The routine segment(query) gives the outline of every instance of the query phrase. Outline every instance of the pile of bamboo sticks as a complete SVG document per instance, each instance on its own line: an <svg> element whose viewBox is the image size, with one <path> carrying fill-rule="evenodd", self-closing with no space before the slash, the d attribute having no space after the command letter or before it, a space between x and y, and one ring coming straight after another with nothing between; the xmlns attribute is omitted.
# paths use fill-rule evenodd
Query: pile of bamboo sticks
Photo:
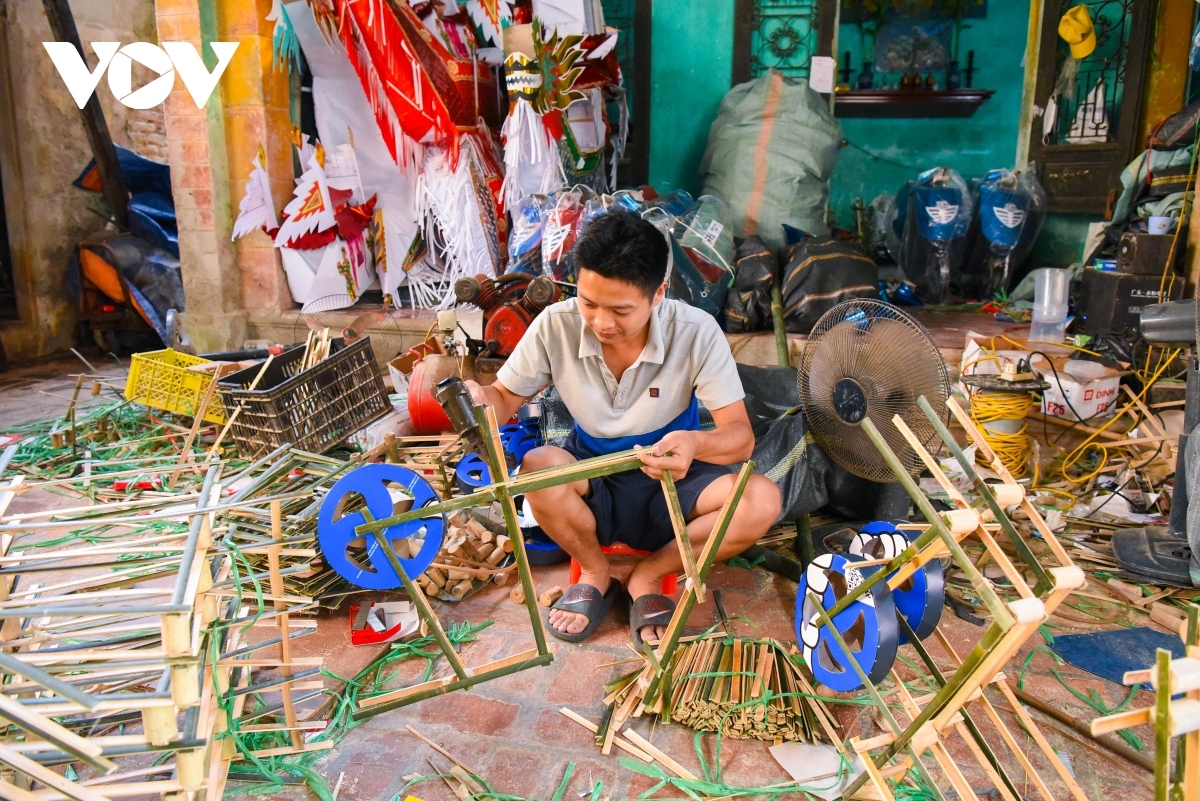
<svg viewBox="0 0 1200 801"><path fill-rule="evenodd" d="M208 469L201 492L178 498L170 508L116 508L111 504L4 516L26 477L19 475L0 488L0 662L5 687L0 706L6 726L0 736L0 761L13 770L0 784L5 798L18 797L37 783L51 789L40 797L84 799L193 791L203 787L205 752L213 724L213 687L201 673L205 639L202 632L222 611L221 599L209 594L217 555L208 508L217 499L219 466ZM161 751L167 756L150 770L141 764L140 755ZM46 765L76 764L75 780L49 770Z"/></svg>
<svg viewBox="0 0 1200 801"><path fill-rule="evenodd" d="M333 338L331 337L329 328L325 328L319 333L311 329L306 339L304 355L298 372L310 369L330 355Z"/></svg>
<svg viewBox="0 0 1200 801"><path fill-rule="evenodd" d="M481 589L490 582L500 585L506 584L515 570L515 561L512 555L513 546L509 537L480 522L479 517L467 511L458 511L448 516L443 546L434 563L416 582L427 595L445 600L459 601ZM411 558L414 548L419 548L419 543L406 539L396 543L397 553L401 558Z"/></svg>
<svg viewBox="0 0 1200 801"><path fill-rule="evenodd" d="M292 658L290 642L315 630L315 623L288 617L317 609L315 601L297 591L322 576L314 544L317 491L350 464L285 448L239 470L219 459L204 466L200 487L186 479L176 489L132 490L123 499L87 504L88 496L121 497L114 485L148 469L165 476L171 464L148 463L142 468L36 481L21 473L0 484L0 764L10 770L0 780L0 797L11 798L36 790L39 798L87 801L136 795L179 799L201 793L214 801L221 797L230 765L239 760L309 753L332 745L309 737L325 728L320 658ZM29 510L50 495L78 494L80 504ZM252 626L277 629L277 637L241 639ZM24 511L8 514L14 500L24 492ZM66 777L46 766L70 764ZM144 758L152 753L163 756L148 768ZM285 508L292 526L285 538ZM278 647L278 658L262 651Z"/></svg>
<svg viewBox="0 0 1200 801"><path fill-rule="evenodd" d="M277 556L286 598L306 597L327 608L336 608L344 596L358 591L324 564L317 546L317 519L324 492L356 463L283 446L256 461L242 478L228 487L232 492L230 501L242 505L223 514L221 520L224 531L221 541L236 561L239 575L248 582L248 576L264 577L268 574L270 550L274 545L269 499L287 494L287 499L281 501L282 547ZM254 593L253 586L249 584L243 590ZM316 612L316 605L303 611Z"/></svg>
<svg viewBox="0 0 1200 801"><path fill-rule="evenodd" d="M722 635L712 635L682 644L671 674L670 719L698 730L718 732L726 736L775 742L789 741L816 742L822 730L830 742L839 742L834 733L837 723L816 696L811 682L784 647L776 640L735 639Z"/></svg>

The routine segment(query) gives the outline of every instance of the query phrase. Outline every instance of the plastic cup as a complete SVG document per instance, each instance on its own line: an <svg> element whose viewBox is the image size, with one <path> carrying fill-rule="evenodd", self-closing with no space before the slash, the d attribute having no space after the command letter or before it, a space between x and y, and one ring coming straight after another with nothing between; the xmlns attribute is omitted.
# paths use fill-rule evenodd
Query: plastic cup
<svg viewBox="0 0 1200 801"><path fill-rule="evenodd" d="M1069 270L1058 268L1043 268L1035 271L1035 294L1030 335L1030 341L1061 342L1064 335L1068 310Z"/></svg>

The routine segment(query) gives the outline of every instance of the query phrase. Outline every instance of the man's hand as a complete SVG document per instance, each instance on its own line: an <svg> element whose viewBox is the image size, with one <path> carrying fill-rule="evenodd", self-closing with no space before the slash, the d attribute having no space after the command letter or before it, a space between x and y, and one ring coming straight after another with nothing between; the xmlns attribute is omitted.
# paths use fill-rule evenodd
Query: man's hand
<svg viewBox="0 0 1200 801"><path fill-rule="evenodd" d="M664 470L670 470L673 479L677 481L685 477L695 456L696 450L695 432L680 430L667 433L660 441L650 448L639 448L638 456L646 466L642 468L643 472L654 480L661 480Z"/></svg>
<svg viewBox="0 0 1200 801"><path fill-rule="evenodd" d="M503 424L509 421L515 414L525 398L511 392L500 383L495 382L487 386L482 386L474 380L463 380L475 405L493 407L498 421Z"/></svg>
<svg viewBox="0 0 1200 801"><path fill-rule="evenodd" d="M487 406L492 404L492 400L485 391L483 387L474 380L465 380L464 383L470 394L475 405Z"/></svg>

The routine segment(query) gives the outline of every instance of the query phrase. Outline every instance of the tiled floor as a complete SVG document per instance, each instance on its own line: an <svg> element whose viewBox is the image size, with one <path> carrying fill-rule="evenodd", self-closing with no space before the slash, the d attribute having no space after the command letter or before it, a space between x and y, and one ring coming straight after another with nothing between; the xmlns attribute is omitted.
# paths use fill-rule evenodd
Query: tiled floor
<svg viewBox="0 0 1200 801"><path fill-rule="evenodd" d="M614 663L632 657L624 613L613 615L587 644L573 645L551 639L554 663L376 716L351 731L316 767L332 784L344 773L340 801L388 801L403 787L405 774L434 772L428 758L444 769L449 763L404 728L411 726L438 743L484 777L501 793L549 801L570 761L576 766L566 799L575 799L602 780L604 798L635 798L655 783L623 766L621 752L601 757L590 733L557 712L564 705L595 721L602 715L603 684L629 668ZM718 565L708 586L723 589L727 614L746 618L734 624L739 633L794 642L795 584L766 572ZM462 603L435 605L441 621L492 622L461 652L465 664L478 665L534 646L526 608L510 601L507 587L495 587ZM0 433L18 423L59 414L71 396L78 361L62 361L0 373ZM1083 789L1091 799L1151 799L1146 773L1061 735L1059 730L1034 713L1051 744L1066 753ZM1025 690L1086 723L1096 714L1070 694L1050 670L1056 666L1078 692L1095 689L1111 708L1125 698L1126 689L1055 663L1047 653L1035 654L1025 676ZM711 772L719 763L722 778L731 785L761 787L788 779L760 742L723 740L718 759L715 738L706 735L697 741ZM380 654L382 647L351 647L346 614L320 617L317 633L297 640L292 654L324 656L326 668L341 676L352 676ZM700 773L693 732L675 724L654 726L642 719L634 727L682 764ZM974 717L1025 797L1038 798L1037 792L982 711ZM1047 780L1054 799L1069 798L1063 782L1048 769L1040 752L1007 712L999 712L1020 747ZM844 737L880 732L871 715L859 705L837 704ZM961 655L967 653L984 631L948 614L942 627ZM982 792L992 786L961 741L951 737L950 748L974 788ZM568 583L566 565L534 570L539 590ZM429 781L408 791L424 801L454 798L444 783ZM1006 669L1007 681L1015 686L1026 656L1043 642L1036 634ZM698 631L716 622L712 600L696 609L689 624ZM278 798L314 799L306 788L291 786ZM1058 620L1057 633L1088 630L1086 626ZM32 493L19 497L14 512L40 502ZM939 664L946 666L950 659L931 639L928 643ZM1152 749L1152 735L1140 730L1141 741ZM1134 705L1147 705L1150 696L1143 693ZM82 402L95 402L85 388ZM900 652L915 661L911 647ZM681 797L677 790L659 797ZM438 676L448 671L440 662ZM622 562L618 575L631 563Z"/></svg>
<svg viewBox="0 0 1200 801"><path fill-rule="evenodd" d="M564 705L595 721L602 715L603 684L629 668L611 663L631 657L625 615L615 613L588 644L572 645L551 639L554 663L377 716L355 729L317 767L333 783L342 771L346 772L340 798L346 801L389 799L403 787L405 774L433 772L427 758L446 768L447 761L404 729L413 726L488 779L497 791L543 801L551 797L569 761L577 763L567 799L603 780L603 796L632 799L652 786L654 782L621 766L622 752L601 756L589 733L557 712ZM750 620L734 624L739 633L794 642L793 611L796 585L768 573L721 565L714 569L709 585L723 590L727 614ZM533 640L525 608L509 601L507 589L499 587L463 602L438 607L441 620L493 621L461 654L468 666L532 648ZM1116 764L1058 734L1058 730L1034 713L1050 743L1067 754L1081 786L1091 798L1149 799L1152 795L1118 759ZM762 743L727 739L721 743L720 764L724 780L734 786L760 787L788 780ZM323 619L318 634L300 641L304 655L324 655L327 667L342 676L356 672L380 651L376 648L349 648L347 620L338 617ZM1053 659L1042 652L1035 656L1025 678L1025 690L1086 722L1095 713L1070 695L1050 671ZM642 719L634 727L682 764L700 773L692 731L676 724L654 726ZM999 714L1058 799L1069 797L1066 788L1009 712ZM1038 797L1004 742L981 710L974 717L1025 796ZM1095 688L1110 707L1124 699L1127 690L1060 665L1059 670L1080 693ZM880 733L870 714L855 704L835 706L845 737ZM967 653L983 631L952 616L941 624L960 655ZM960 739L950 738L950 749L975 789L984 790L992 786ZM534 568L539 589L566 584L566 567ZM444 783L427 782L409 791L425 801L454 798ZM690 623L698 631L717 621L712 600L696 608ZM1008 682L1015 684L1025 656L1043 641L1036 635L1007 669ZM717 764L714 736L703 736L699 744L711 771ZM927 644L943 667L950 659L931 639ZM286 798L305 798L306 790L289 789ZM906 646L900 652L916 662L916 654ZM995 707L1007 706L993 690ZM1143 742L1153 743L1147 732L1141 732ZM681 797L677 790L661 797Z"/></svg>

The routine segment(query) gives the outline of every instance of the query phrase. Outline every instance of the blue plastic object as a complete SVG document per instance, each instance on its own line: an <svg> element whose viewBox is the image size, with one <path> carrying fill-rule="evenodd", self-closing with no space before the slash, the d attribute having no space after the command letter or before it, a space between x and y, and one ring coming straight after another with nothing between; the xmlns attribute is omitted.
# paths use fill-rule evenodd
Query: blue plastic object
<svg viewBox="0 0 1200 801"><path fill-rule="evenodd" d="M649 208L661 208L673 217L682 216L694 203L693 197L685 190L680 189L658 197L648 203Z"/></svg>
<svg viewBox="0 0 1200 801"><path fill-rule="evenodd" d="M904 583L891 592L898 613L903 617L918 639L922 640L931 635L938 624L945 604L945 585L941 560L933 560L917 571ZM874 555L871 558L893 558L916 539L915 533L899 530L892 522L872 522L860 529L860 537L864 539L880 535L897 535L904 543L894 545L892 550ZM899 630L899 644L905 644L910 641L905 631ZM869 543L864 550L864 554L875 554Z"/></svg>
<svg viewBox="0 0 1200 801"><path fill-rule="evenodd" d="M798 244L804 241L808 234L804 231L788 224L782 224L787 245L791 245Z"/></svg>
<svg viewBox="0 0 1200 801"><path fill-rule="evenodd" d="M542 444L538 417L533 417L516 424L507 424L501 427L500 432L501 443L504 450L513 456L515 466L519 465L526 453ZM473 452L461 458L455 470L455 480L458 487L464 494L469 494L492 483L489 469L486 461Z"/></svg>
<svg viewBox="0 0 1200 801"><path fill-rule="evenodd" d="M1157 649L1170 650L1173 660L1185 656L1185 649L1179 636L1159 632L1145 627L1136 628L1056 636L1051 647L1060 657L1073 666L1118 684L1122 684L1124 675L1127 671L1144 669L1154 664Z"/></svg>
<svg viewBox="0 0 1200 801"><path fill-rule="evenodd" d="M995 249L1004 252L1011 250L1019 243L1030 206L1030 197L1022 188L1013 174L1006 170L994 170L988 173L980 187L980 219L983 235Z"/></svg>
<svg viewBox="0 0 1200 801"><path fill-rule="evenodd" d="M827 627L817 627L819 620L812 594L817 596L823 609L831 609L837 601L879 568L873 567L858 569L853 566L861 557L821 554L810 563L800 581L796 600L796 630L798 639L802 644L805 661L819 683L839 692L850 692L862 687L863 683ZM881 582L833 618L833 623L851 650L851 654L874 685L887 676L896 658L899 634L896 608L889 590Z"/></svg>
<svg viewBox="0 0 1200 801"><path fill-rule="evenodd" d="M966 230L961 221L963 194L959 188L951 186L940 186L918 183L914 190L917 200L917 213L919 230L922 237L933 242L946 242L961 235L960 229Z"/></svg>
<svg viewBox="0 0 1200 801"><path fill-rule="evenodd" d="M523 198L512 208L513 225L508 244L510 260L516 262L523 261L541 247L543 231L543 211L544 197L531 195Z"/></svg>
<svg viewBox="0 0 1200 801"><path fill-rule="evenodd" d="M911 285L907 283L900 283L891 294L891 302L897 305L906 306L924 306L923 301L919 298Z"/></svg>
<svg viewBox="0 0 1200 801"><path fill-rule="evenodd" d="M350 543L360 537L354 530L367 521L361 510L342 514L339 508L354 494L361 496L373 520L377 520L395 514L396 504L388 484L400 485L413 499L411 508L418 509L440 500L431 486L415 472L401 466L381 463L365 465L350 472L335 483L322 502L318 518L318 543L327 564L340 576L356 586L374 590L393 590L403 585L393 569L377 538L373 536L365 537L365 552L350 553ZM440 514L389 527L384 535L389 542L405 539L425 529L423 545L414 557L399 560L402 568L411 579L423 574L433 562L441 548L444 534L444 523Z"/></svg>

